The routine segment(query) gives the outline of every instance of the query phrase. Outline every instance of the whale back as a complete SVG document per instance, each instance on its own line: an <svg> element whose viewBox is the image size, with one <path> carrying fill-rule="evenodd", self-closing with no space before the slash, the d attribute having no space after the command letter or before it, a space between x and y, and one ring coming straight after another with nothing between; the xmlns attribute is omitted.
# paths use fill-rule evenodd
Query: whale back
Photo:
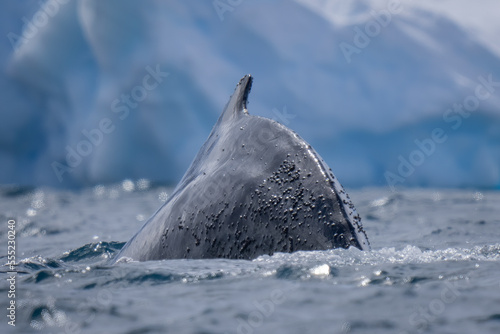
<svg viewBox="0 0 500 334"><path fill-rule="evenodd" d="M348 196L329 168L311 146L293 131L270 119L249 115L246 106L252 80L251 76L244 76L208 138L184 176L168 200L145 224L142 228L124 247L117 257L129 257L136 260L187 258L218 258L251 259L260 255L301 250L320 250L353 246L365 250L370 248L360 220Z"/></svg>

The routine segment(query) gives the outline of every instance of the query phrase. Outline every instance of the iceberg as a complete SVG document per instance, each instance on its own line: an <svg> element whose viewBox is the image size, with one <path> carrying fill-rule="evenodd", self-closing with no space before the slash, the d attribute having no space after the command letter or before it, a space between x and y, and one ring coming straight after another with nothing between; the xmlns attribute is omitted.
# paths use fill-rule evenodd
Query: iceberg
<svg viewBox="0 0 500 334"><path fill-rule="evenodd" d="M55 0L22 2L11 0L0 3L0 30L5 37L1 45L0 100L0 182L69 188L141 178L176 184L208 135L233 88L233 83L246 73L251 73L257 82L249 107L252 113L277 120L297 132L319 152L344 184L350 187L387 186L394 190L401 186L500 188L500 48L496 42L500 26L494 14L500 10L500 4L492 0L475 5L466 1L376 1L356 0L348 3L332 0L227 1L223 0L191 2L175 1L91 0L81 1Z"/></svg>

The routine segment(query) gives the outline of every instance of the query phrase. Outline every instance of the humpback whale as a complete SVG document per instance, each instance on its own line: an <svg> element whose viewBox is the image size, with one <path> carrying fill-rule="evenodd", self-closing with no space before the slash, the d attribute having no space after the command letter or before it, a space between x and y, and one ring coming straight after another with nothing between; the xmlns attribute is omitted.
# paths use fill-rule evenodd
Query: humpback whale
<svg viewBox="0 0 500 334"><path fill-rule="evenodd" d="M303 250L322 250L354 246L362 250L370 249L369 241L362 227L361 219L346 192L332 172L316 151L297 134L280 123L266 118L250 115L246 107L253 79L250 75L246 75L240 81L209 136L185 174L169 198L125 245L115 257L114 263L123 257L138 261L187 258L197 259L209 258L252 259L260 255Z"/></svg>

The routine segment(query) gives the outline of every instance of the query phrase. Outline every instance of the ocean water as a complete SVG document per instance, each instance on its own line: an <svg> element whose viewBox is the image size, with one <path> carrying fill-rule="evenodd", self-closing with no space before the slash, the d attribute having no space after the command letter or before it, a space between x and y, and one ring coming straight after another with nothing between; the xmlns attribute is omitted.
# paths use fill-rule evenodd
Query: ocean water
<svg viewBox="0 0 500 334"><path fill-rule="evenodd" d="M111 186L99 186L78 191L64 191L39 188L0 187L0 232L2 264L7 263L8 220L14 219L16 232L16 327L8 325L9 285L7 281L9 268L2 266L0 286L0 333L323 333L500 333L500 192L489 191L440 189L403 189L393 193L387 188L348 190L361 216L373 249L365 253L356 249L301 252L260 257L252 261L215 259L211 260L174 260L121 263L109 267L108 261L167 198L172 189L142 180L137 182L127 181Z"/></svg>

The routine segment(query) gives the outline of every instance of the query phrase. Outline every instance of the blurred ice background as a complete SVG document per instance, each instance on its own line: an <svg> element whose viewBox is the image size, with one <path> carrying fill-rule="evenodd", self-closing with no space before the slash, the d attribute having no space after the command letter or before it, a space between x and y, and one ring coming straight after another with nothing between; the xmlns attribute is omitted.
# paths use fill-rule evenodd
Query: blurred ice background
<svg viewBox="0 0 500 334"><path fill-rule="evenodd" d="M249 106L249 113L275 119L296 131L321 154L345 186L410 186L500 188L500 19L500 2L493 0L475 2L464 0L391 1L263 0L170 1L148 0L62 0L34 1L1 0L0 8L0 183L43 185L67 188L138 178L174 183L179 179L208 135L238 81L244 74L251 73L255 79Z"/></svg>

